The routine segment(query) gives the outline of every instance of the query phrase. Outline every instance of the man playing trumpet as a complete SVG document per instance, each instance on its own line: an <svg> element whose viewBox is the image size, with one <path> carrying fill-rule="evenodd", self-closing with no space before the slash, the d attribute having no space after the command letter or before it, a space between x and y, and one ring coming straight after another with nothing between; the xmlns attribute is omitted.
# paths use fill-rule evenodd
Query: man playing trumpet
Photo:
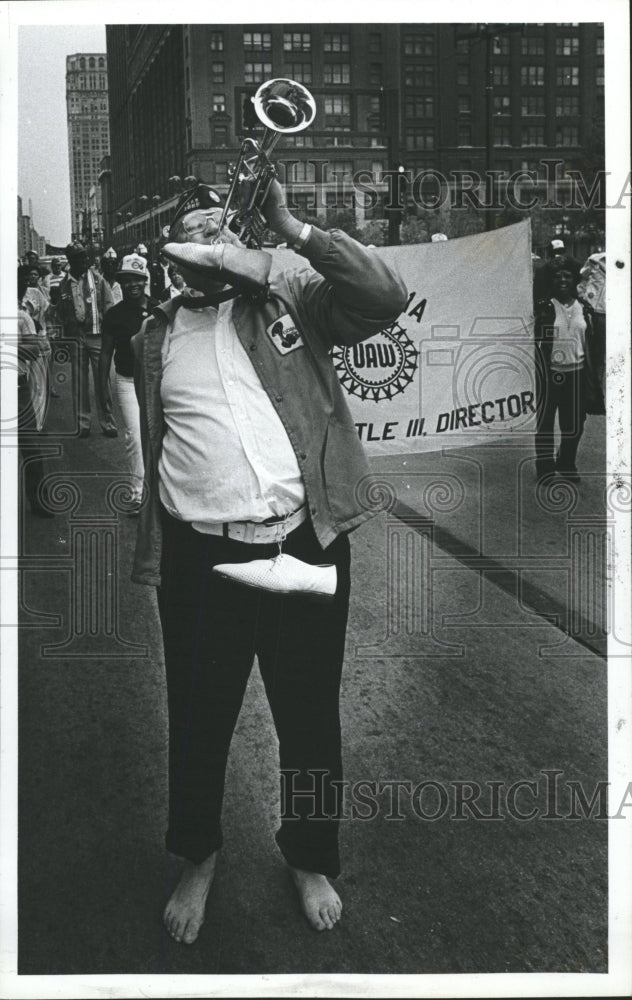
<svg viewBox="0 0 632 1000"><path fill-rule="evenodd" d="M217 231L224 199L203 183L181 196L164 253L177 264L189 290L157 308L134 340L144 454L146 499L140 514L133 580L157 587L165 656L169 714L169 821L166 848L185 859L181 878L165 909L164 922L174 940L191 944L198 936L222 838L220 818L228 750L256 653L278 738L283 795L281 825L275 837L297 888L304 914L315 930L333 929L343 907L330 881L340 874L336 784L342 777L339 695L350 587L349 532L372 515L361 504L356 487L369 471L329 353L335 344L352 345L377 333L397 317L406 304L406 287L380 258L340 231L324 232L293 218L275 179L261 207L266 225L309 263L268 280L271 258L264 251L246 249L227 228Z"/></svg>

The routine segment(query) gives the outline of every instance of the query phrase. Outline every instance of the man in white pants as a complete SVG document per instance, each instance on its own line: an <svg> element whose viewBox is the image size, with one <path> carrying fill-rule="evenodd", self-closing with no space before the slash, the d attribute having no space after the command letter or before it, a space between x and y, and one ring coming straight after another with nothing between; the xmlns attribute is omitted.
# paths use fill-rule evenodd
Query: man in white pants
<svg viewBox="0 0 632 1000"><path fill-rule="evenodd" d="M102 330L102 343L99 364L99 393L104 402L107 397L112 356L115 367L114 389L123 421L125 446L128 470L132 478L132 514L137 514L141 505L144 470L142 453L138 404L133 380L134 364L130 342L157 303L147 298L145 288L148 276L147 263L140 255L134 253L124 257L115 277L122 289L122 301L111 307L104 316Z"/></svg>

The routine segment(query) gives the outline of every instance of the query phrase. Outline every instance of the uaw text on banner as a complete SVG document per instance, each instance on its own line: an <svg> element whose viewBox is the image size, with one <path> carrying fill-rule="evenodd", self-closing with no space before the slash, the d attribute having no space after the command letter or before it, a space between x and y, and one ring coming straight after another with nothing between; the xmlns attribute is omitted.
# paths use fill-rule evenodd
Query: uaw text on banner
<svg viewBox="0 0 632 1000"><path fill-rule="evenodd" d="M513 432L532 433L535 427L535 380L533 326L531 236L529 220L491 232L437 243L371 249L398 270L410 291L405 311L379 334L353 347L335 348L333 358L360 436L370 455L428 451L481 443ZM289 254L276 250L284 266L289 266Z"/></svg>

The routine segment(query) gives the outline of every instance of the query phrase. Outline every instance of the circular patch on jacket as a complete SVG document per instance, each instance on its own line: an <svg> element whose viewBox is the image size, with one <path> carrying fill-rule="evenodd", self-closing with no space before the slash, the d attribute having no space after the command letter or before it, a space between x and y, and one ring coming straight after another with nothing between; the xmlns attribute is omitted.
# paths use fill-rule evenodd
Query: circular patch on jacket
<svg viewBox="0 0 632 1000"><path fill-rule="evenodd" d="M342 385L349 394L358 396L363 400L370 399L376 402L382 399L389 399L405 390L413 380L418 364L418 352L404 329L395 320L392 324L368 340L350 347L336 347L332 353L334 365Z"/></svg>

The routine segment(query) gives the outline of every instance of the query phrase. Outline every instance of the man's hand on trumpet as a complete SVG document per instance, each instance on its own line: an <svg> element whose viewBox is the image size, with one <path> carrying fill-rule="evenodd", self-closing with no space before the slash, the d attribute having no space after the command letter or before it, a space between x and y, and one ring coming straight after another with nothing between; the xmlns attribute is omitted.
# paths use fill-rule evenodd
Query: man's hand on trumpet
<svg viewBox="0 0 632 1000"><path fill-rule="evenodd" d="M287 207L284 190L277 179L273 179L268 193L262 207L262 212L270 229L287 242L291 247L304 229L304 224L291 214Z"/></svg>

